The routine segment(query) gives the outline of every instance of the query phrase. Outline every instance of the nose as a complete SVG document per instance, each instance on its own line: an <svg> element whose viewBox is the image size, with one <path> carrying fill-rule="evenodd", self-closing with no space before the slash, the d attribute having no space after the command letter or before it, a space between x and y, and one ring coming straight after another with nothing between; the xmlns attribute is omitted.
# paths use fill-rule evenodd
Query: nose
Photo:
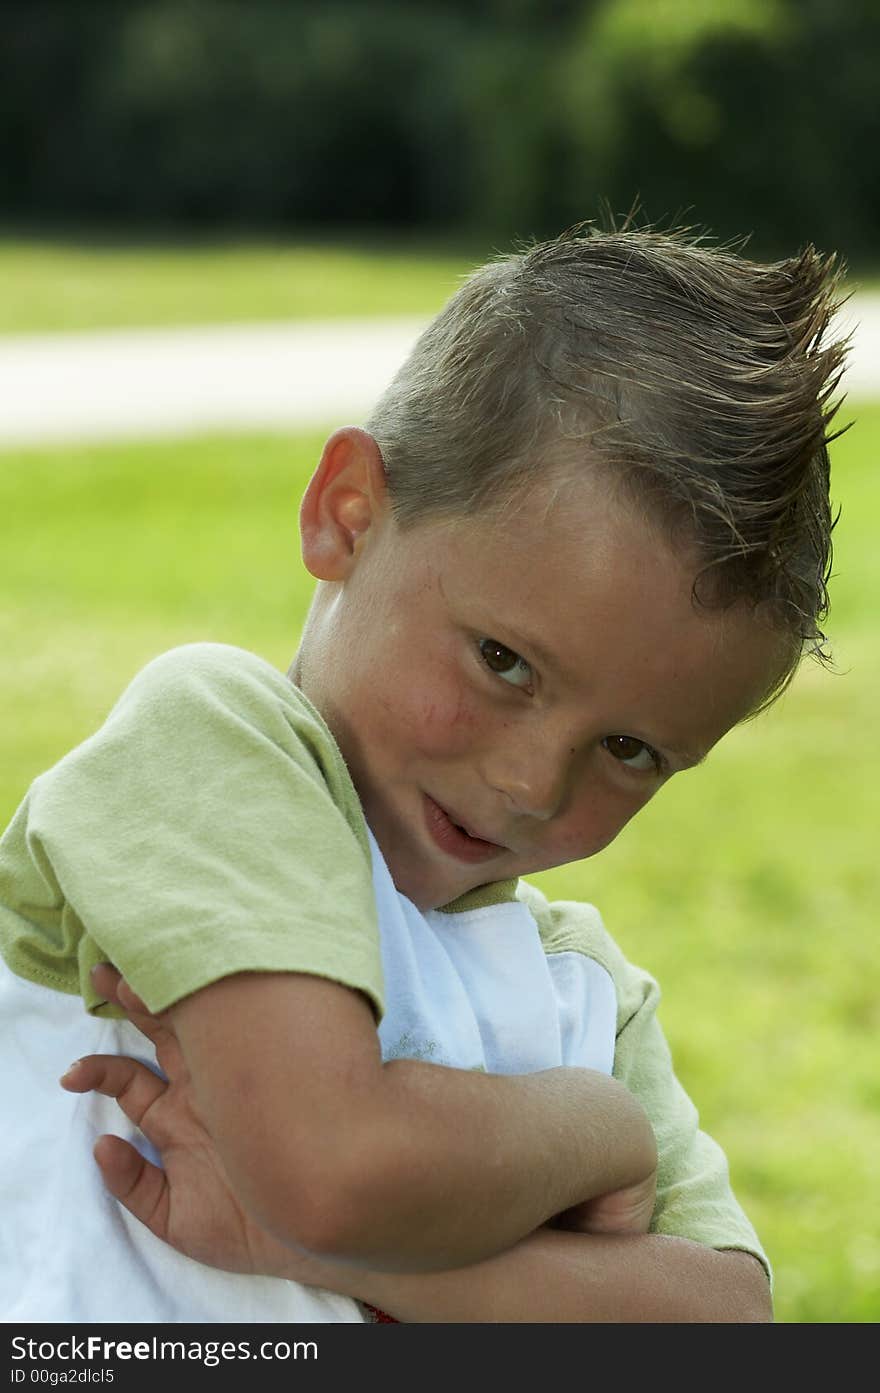
<svg viewBox="0 0 880 1393"><path fill-rule="evenodd" d="M484 767L484 776L488 784L505 798L516 812L544 821L550 820L560 811L566 800L569 786L571 763L574 753L568 742L554 750L543 743L531 742L526 739L515 748L495 751Z"/></svg>

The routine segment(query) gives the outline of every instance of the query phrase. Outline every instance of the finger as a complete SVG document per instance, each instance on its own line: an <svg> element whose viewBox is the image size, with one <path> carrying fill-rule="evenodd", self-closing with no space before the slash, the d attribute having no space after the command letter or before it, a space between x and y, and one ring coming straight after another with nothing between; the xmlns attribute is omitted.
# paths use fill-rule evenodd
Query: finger
<svg viewBox="0 0 880 1393"><path fill-rule="evenodd" d="M132 1024L157 1047L166 1041L170 1033L160 1017L153 1015L140 997L136 995L129 985L117 970L108 963L99 964L91 970L91 976L97 991L109 1001L120 1006L125 1012Z"/></svg>
<svg viewBox="0 0 880 1393"><path fill-rule="evenodd" d="M94 1155L107 1189L136 1218L161 1239L167 1240L167 1234L170 1202L170 1189L164 1172L146 1160L133 1146L116 1136L106 1135L99 1139L94 1148Z"/></svg>
<svg viewBox="0 0 880 1393"><path fill-rule="evenodd" d="M117 990L117 997L120 1003L130 1015L143 1016L158 1020L149 1009L146 1004L133 990L125 979L121 977Z"/></svg>
<svg viewBox="0 0 880 1393"><path fill-rule="evenodd" d="M116 1001L116 991L119 983L122 979L120 973L108 962L103 962L92 967L90 974L97 991L109 1001Z"/></svg>
<svg viewBox="0 0 880 1393"><path fill-rule="evenodd" d="M99 963L91 969L91 976L96 988L106 999L122 1006L126 1011L144 1015L151 1015L149 1009L140 997L136 995L117 969L109 963Z"/></svg>
<svg viewBox="0 0 880 1393"><path fill-rule="evenodd" d="M137 1061L121 1056L92 1055L76 1061L61 1078L60 1083L67 1091L79 1093L93 1091L115 1099L128 1119L140 1128L148 1109L165 1093L167 1084L147 1067Z"/></svg>

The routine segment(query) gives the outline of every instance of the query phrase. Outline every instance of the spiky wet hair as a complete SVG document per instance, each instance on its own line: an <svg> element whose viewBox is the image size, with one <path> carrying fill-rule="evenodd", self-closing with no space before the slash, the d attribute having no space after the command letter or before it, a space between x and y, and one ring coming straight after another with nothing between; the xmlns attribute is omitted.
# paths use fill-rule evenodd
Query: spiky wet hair
<svg viewBox="0 0 880 1393"><path fill-rule="evenodd" d="M847 341L830 333L843 272L835 259L808 247L790 259L762 265L687 229L603 229L583 225L557 238L489 263L472 274L428 327L367 421L383 455L394 514L401 527L431 517L464 515L503 508L524 484L553 474L561 491L584 469L601 469L678 544L691 546L699 559L694 594L702 604L760 603L791 638L791 660L767 700L785 686L805 649L826 657L822 625L827 615L832 533L828 448Z"/></svg>

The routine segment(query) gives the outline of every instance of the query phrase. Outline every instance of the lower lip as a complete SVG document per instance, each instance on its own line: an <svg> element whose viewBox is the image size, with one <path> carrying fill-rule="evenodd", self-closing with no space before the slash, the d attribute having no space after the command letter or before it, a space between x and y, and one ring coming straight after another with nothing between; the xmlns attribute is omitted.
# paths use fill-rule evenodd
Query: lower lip
<svg viewBox="0 0 880 1393"><path fill-rule="evenodd" d="M504 848L494 843L472 837L454 824L442 808L425 794L425 816L428 829L435 843L442 851L460 861L472 864L488 861L503 852Z"/></svg>

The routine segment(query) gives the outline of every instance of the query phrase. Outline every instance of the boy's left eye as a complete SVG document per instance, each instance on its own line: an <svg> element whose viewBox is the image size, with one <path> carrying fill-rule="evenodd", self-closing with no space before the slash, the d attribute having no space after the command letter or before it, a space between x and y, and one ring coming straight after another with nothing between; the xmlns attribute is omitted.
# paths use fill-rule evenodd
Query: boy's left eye
<svg viewBox="0 0 880 1393"><path fill-rule="evenodd" d="M627 735L616 735L603 738L601 744L618 761L639 772L653 771L659 773L663 772L663 760L661 755L649 745L637 738Z"/></svg>
<svg viewBox="0 0 880 1393"><path fill-rule="evenodd" d="M488 638L481 638L477 644L483 660L490 670L510 685L521 687L526 687L531 683L533 676L529 663L512 650L495 640Z"/></svg>

